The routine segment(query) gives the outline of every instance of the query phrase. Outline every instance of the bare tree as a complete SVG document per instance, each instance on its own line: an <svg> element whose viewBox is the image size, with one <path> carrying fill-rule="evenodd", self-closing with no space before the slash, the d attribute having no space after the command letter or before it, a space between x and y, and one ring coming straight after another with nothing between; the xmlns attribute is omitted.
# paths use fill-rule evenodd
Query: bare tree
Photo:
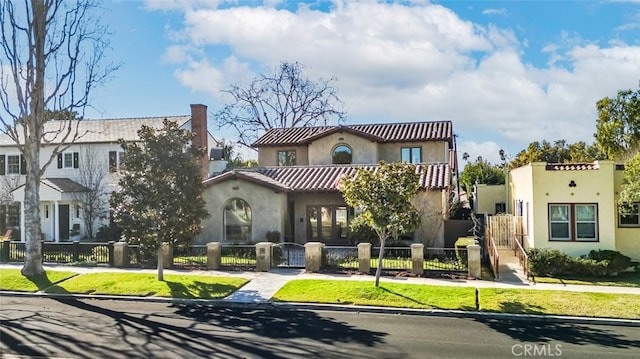
<svg viewBox="0 0 640 359"><path fill-rule="evenodd" d="M26 0L20 3L9 0L0 0L0 21L2 43L0 49L0 98L3 112L0 118L2 125L1 131L13 140L25 158L27 171L25 181L24 216L26 243L26 254L22 275L31 276L43 273L41 248L39 241L40 231L39 190L41 176L54 158L79 136L78 129L79 120L63 117L51 122L52 117L46 114L79 114L79 118L83 117L85 107L89 105L91 91L105 80L118 66L103 63L104 53L109 47L106 30L92 14L98 4L91 1L41 0ZM41 148L45 145L51 145L53 150L50 158L41 158Z"/></svg>
<svg viewBox="0 0 640 359"><path fill-rule="evenodd" d="M346 114L338 108L342 105L332 84L336 79L311 81L303 76L304 66L297 62L282 62L276 72L270 75L260 75L252 81L246 88L236 85L232 85L222 92L230 96L231 100L215 117L219 126L234 128L241 143L248 145L255 140L262 131L272 128L301 127L315 126L321 124L326 125L330 119L336 118L339 123Z"/></svg>
<svg viewBox="0 0 640 359"><path fill-rule="evenodd" d="M82 163L80 166L77 181L82 185L87 188L87 192L74 192L73 199L78 202L82 210L82 218L85 228L87 238L94 238L94 228L97 221L108 218L109 213L108 196L108 192L106 186L105 178L107 174L105 161L100 161L95 149L87 147L84 152Z"/></svg>

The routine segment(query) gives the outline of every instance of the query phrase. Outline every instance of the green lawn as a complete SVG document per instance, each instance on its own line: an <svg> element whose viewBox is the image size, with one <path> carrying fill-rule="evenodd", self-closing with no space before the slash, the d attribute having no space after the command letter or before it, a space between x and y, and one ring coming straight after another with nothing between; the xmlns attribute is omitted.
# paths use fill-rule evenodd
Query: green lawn
<svg viewBox="0 0 640 359"><path fill-rule="evenodd" d="M561 315L591 317L604 317L634 319L640 319L640 295L626 294L593 293L560 291L511 289L501 289L488 288L480 290L480 306L482 311L511 313L532 314Z"/></svg>
<svg viewBox="0 0 640 359"><path fill-rule="evenodd" d="M616 286L635 287L640 287L640 272L624 272L615 277L601 278L564 278L542 277L535 277L535 282L540 283L565 284L588 285Z"/></svg>
<svg viewBox="0 0 640 359"><path fill-rule="evenodd" d="M33 292L44 289L51 286L53 284L72 277L77 274L75 272L55 271L51 271L47 272L43 275L29 278L22 275L19 269L0 269L0 290L14 291Z"/></svg>
<svg viewBox="0 0 640 359"><path fill-rule="evenodd" d="M286 285L274 295L274 300L286 302L321 303L435 309L475 310L475 288L469 287L435 286L403 284L381 282L379 288L375 288L372 282L316 280L294 280ZM481 311L507 313L559 315L640 319L640 296L628 294L583 293L577 292L515 289L499 289L488 288L479 290L480 306Z"/></svg>
<svg viewBox="0 0 640 359"><path fill-rule="evenodd" d="M225 297L247 283L247 279L237 278L206 276L165 274L164 281L157 281L157 274L131 273L103 272L84 274L70 279L48 289L47 293L69 293L115 295L146 296L185 298L219 299Z"/></svg>
<svg viewBox="0 0 640 359"><path fill-rule="evenodd" d="M422 285L408 284L401 284L382 282L378 288L374 287L372 282L368 281L295 280L288 283L275 294L272 300L287 302L323 303L414 308L433 309L452 309L471 310L475 309L475 304L474 288L468 287L426 287Z"/></svg>

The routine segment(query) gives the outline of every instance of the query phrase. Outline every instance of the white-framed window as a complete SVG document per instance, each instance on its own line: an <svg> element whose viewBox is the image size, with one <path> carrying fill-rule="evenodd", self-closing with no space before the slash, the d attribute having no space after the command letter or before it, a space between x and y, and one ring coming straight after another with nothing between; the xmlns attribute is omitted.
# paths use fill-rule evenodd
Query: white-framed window
<svg viewBox="0 0 640 359"><path fill-rule="evenodd" d="M574 203L570 204L549 204L549 241L598 241L598 219L597 204L589 204Z"/></svg>
<svg viewBox="0 0 640 359"><path fill-rule="evenodd" d="M402 147L401 150L401 162L410 163L422 163L421 147Z"/></svg>
<svg viewBox="0 0 640 359"><path fill-rule="evenodd" d="M123 164L125 153L122 151L109 151L109 163L108 161L109 168L109 172L113 173L118 172L119 172L124 169L123 168L122 164Z"/></svg>
<svg viewBox="0 0 640 359"><path fill-rule="evenodd" d="M7 174L20 174L20 165L21 163L20 159L20 155L8 155L7 158Z"/></svg>
<svg viewBox="0 0 640 359"><path fill-rule="evenodd" d="M619 227L640 227L640 203L635 203L620 211L619 212L618 219L618 223Z"/></svg>
<svg viewBox="0 0 640 359"><path fill-rule="evenodd" d="M75 169L79 168L79 152L65 152L63 153L59 153L57 160L59 169Z"/></svg>

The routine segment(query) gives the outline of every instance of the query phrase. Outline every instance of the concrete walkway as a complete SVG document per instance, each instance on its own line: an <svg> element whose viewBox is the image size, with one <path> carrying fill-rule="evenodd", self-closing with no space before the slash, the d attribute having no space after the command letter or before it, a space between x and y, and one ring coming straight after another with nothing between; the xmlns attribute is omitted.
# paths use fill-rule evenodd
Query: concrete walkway
<svg viewBox="0 0 640 359"><path fill-rule="evenodd" d="M498 249L499 261L499 277L498 281L511 284L526 285L530 284L528 280L521 265L520 265L519 260L515 255L513 250L507 249Z"/></svg>
<svg viewBox="0 0 640 359"><path fill-rule="evenodd" d="M264 303L269 302L273 295L289 281L296 279L345 280L374 282L374 275L318 273L307 273L302 269L282 269L278 268L268 272L250 272L195 270L191 271L179 270L165 270L164 274L187 274L213 276L229 276L245 278L251 281L223 300L227 302L244 303ZM420 278L411 277L381 277L381 282L445 286L485 288L502 288L544 290L557 290L566 291L623 294L631 294L640 295L640 287L624 287L581 285L571 285L536 283L517 281L495 281L452 279ZM46 265L45 270L57 270L72 271L80 273L109 272L124 272L157 273L152 269L123 269L107 267L76 267L56 265ZM0 264L0 268L7 268L20 269L23 264Z"/></svg>

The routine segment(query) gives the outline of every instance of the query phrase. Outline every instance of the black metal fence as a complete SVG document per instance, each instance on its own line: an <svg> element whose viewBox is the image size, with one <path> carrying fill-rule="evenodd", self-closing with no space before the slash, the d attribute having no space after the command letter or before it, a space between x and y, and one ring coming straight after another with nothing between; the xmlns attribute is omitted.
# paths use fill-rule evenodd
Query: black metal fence
<svg viewBox="0 0 640 359"><path fill-rule="evenodd" d="M272 252L271 256L272 262L272 266L284 268L305 268L305 250L304 245L296 243L287 243L278 244L272 247Z"/></svg>
<svg viewBox="0 0 640 359"><path fill-rule="evenodd" d="M255 268L256 264L256 250L254 245L221 245L221 266L228 268Z"/></svg>
<svg viewBox="0 0 640 359"><path fill-rule="evenodd" d="M353 269L357 270L359 268L358 249L357 247L333 246L328 246L324 248L323 255L323 267L333 269Z"/></svg>
<svg viewBox="0 0 640 359"><path fill-rule="evenodd" d="M111 243L91 242L64 242L60 243L46 242L41 242L42 248L43 262L58 263L68 264L69 263L79 263L112 264L111 259L113 256L113 247ZM0 262L20 262L24 261L26 254L26 242L2 241L0 244Z"/></svg>
<svg viewBox="0 0 640 359"><path fill-rule="evenodd" d="M173 266L186 268L197 267L206 267L207 263L207 249L206 245L193 245L191 246L178 246L174 248L173 253Z"/></svg>

